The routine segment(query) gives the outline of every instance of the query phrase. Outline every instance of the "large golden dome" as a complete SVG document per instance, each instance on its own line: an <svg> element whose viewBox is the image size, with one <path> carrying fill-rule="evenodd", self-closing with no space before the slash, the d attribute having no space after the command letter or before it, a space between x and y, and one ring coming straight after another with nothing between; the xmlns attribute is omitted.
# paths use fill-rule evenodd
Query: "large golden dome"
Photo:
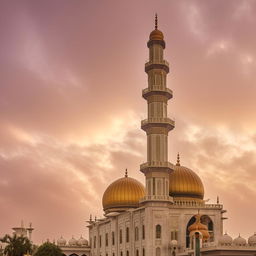
<svg viewBox="0 0 256 256"><path fill-rule="evenodd" d="M103 208L106 214L110 213L111 212L119 212L124 211L130 208L135 208L139 207L139 201L145 194L145 189L143 185L138 181L132 178L128 177L127 172L125 176L125 177L119 179L110 184L104 193L102 200Z"/></svg>
<svg viewBox="0 0 256 256"><path fill-rule="evenodd" d="M169 194L175 199L194 200L203 200L204 194L204 189L203 184L199 176L194 172L188 168L185 167L180 165L179 154L178 157L177 163L174 167L174 171L170 174Z"/></svg>

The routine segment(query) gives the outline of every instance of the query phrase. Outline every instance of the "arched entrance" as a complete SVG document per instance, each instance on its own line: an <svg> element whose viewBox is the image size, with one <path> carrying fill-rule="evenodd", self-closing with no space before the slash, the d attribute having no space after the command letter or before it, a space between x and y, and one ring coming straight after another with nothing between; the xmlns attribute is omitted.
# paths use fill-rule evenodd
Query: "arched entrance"
<svg viewBox="0 0 256 256"><path fill-rule="evenodd" d="M202 215L200 219L201 223L207 226L210 235L209 242L213 242L214 240L214 225L212 219L207 215ZM194 223L196 219L194 215L189 221L186 227L186 248L188 248L190 247L190 243L189 232L188 227Z"/></svg>

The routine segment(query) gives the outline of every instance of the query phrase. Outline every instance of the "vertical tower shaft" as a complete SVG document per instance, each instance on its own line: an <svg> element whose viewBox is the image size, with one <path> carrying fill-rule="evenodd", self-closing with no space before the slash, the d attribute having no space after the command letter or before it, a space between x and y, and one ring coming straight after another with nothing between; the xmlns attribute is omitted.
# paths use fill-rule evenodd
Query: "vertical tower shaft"
<svg viewBox="0 0 256 256"><path fill-rule="evenodd" d="M167 117L167 101L172 98L172 91L166 86L166 78L169 71L169 63L164 58L163 54L165 46L163 34L157 27L157 17L156 15L155 30L152 31L147 45L149 49L149 60L145 65L145 71L148 76L148 87L142 91L143 98L147 101L148 107L148 119L142 120L141 127L147 134L147 162L141 165L140 170L146 175L146 192L145 201L152 200L160 200L169 201L169 174L172 170L172 164L168 162L168 132L174 128L174 121Z"/></svg>

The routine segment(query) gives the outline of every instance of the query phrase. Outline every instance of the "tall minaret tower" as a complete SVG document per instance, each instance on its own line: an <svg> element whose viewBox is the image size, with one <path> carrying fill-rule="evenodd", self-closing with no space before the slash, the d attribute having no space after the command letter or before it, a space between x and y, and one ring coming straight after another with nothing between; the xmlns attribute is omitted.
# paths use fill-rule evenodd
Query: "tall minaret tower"
<svg viewBox="0 0 256 256"><path fill-rule="evenodd" d="M140 166L140 170L145 174L146 180L146 194L143 200L144 202L151 201L171 201L169 195L169 175L172 170L172 164L168 162L168 132L174 128L174 121L167 117L167 101L172 98L172 92L166 85L166 78L169 71L169 64L163 57L163 52L165 47L165 43L163 33L158 28L157 14L155 20L155 30L152 31L147 45L149 49L149 60L145 65L145 71L148 76L148 88L144 89L142 93L144 99L147 100L148 108L148 118L141 121L141 128L147 133L147 162Z"/></svg>

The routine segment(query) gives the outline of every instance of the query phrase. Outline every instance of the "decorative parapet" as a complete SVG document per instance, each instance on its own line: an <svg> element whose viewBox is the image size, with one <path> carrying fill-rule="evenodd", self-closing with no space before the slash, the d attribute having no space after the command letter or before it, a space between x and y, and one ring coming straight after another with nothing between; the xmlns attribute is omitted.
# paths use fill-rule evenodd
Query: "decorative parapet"
<svg viewBox="0 0 256 256"><path fill-rule="evenodd" d="M172 204L172 208L178 208L182 207L193 208L197 207L211 209L222 209L223 207L223 205L219 204L207 204L203 201L195 201L179 200L175 200L173 206Z"/></svg>
<svg viewBox="0 0 256 256"><path fill-rule="evenodd" d="M140 201L140 203L141 203L145 201L164 201L173 202L173 198L169 196L161 195L146 195L148 196L144 196Z"/></svg>

